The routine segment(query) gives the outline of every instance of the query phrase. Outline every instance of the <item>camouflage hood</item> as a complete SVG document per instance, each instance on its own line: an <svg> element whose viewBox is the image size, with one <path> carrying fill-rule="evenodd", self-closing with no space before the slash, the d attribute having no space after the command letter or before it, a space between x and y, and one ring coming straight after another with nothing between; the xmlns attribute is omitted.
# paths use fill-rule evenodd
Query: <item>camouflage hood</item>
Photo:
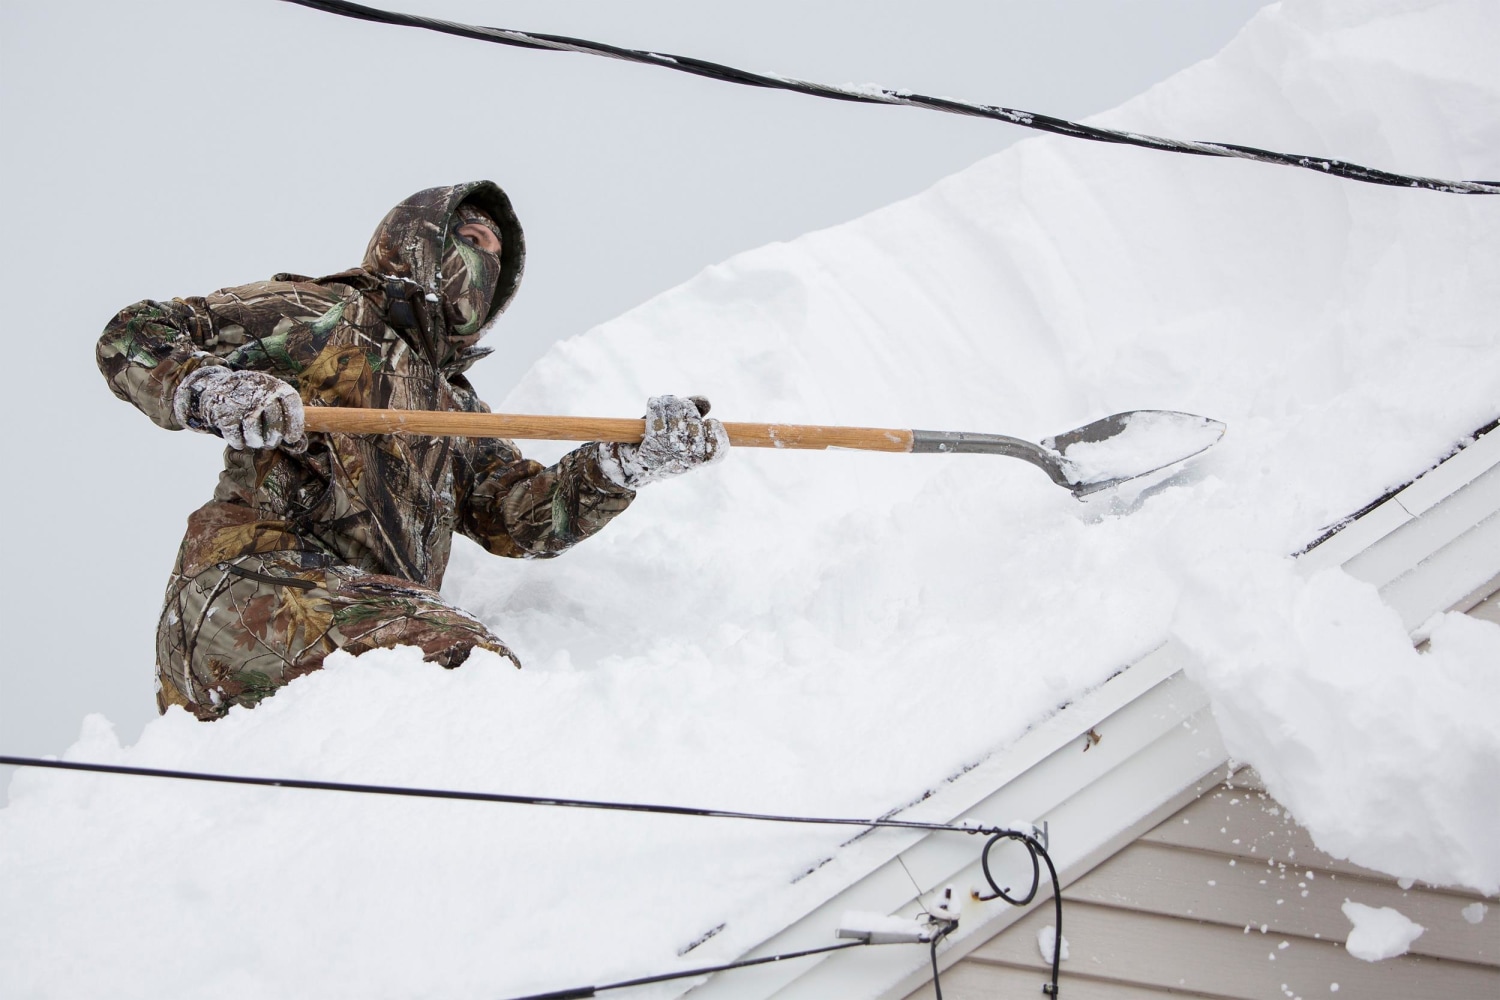
<svg viewBox="0 0 1500 1000"><path fill-rule="evenodd" d="M421 331L436 363L448 359L452 337L442 308L443 282L440 272L446 238L454 220L454 211L463 201L478 206L498 223L501 233L501 274L483 326L487 326L506 308L518 289L524 267L525 251L523 232L506 193L491 181L480 181L423 190L405 199L388 213L377 228L366 250L362 269L384 279L394 322ZM403 300L410 309L409 319L403 324Z"/></svg>

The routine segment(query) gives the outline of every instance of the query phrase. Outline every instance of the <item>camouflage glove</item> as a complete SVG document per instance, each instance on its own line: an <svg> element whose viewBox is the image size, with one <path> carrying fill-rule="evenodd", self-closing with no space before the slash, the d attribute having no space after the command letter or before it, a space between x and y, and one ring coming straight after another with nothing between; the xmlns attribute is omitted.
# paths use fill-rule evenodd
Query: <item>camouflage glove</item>
<svg viewBox="0 0 1500 1000"><path fill-rule="evenodd" d="M272 375L254 371L236 371L220 366L204 366L194 370L180 384L174 396L174 416L184 427L205 433L218 434L233 450L287 447L290 451L305 448L303 401L293 387Z"/></svg>
<svg viewBox="0 0 1500 1000"><path fill-rule="evenodd" d="M623 487L635 489L648 483L678 475L696 467L717 461L725 455L730 445L727 433L719 419L704 419L709 410L710 403L701 397L660 396L649 399L645 438L638 444L613 443L600 445L600 467L608 479Z"/></svg>

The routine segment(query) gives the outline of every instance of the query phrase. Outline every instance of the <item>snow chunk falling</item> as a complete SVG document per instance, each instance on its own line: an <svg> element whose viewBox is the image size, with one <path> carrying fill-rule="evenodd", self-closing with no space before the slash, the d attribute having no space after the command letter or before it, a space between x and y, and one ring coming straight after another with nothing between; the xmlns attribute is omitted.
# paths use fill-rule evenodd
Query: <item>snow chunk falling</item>
<svg viewBox="0 0 1500 1000"><path fill-rule="evenodd" d="M1039 930L1037 936L1037 942L1043 960L1048 963L1053 962L1053 951L1056 938L1056 927L1048 924ZM1060 961L1067 961L1070 957L1069 942L1065 935L1061 942L1061 950Z"/></svg>
<svg viewBox="0 0 1500 1000"><path fill-rule="evenodd" d="M1340 909L1353 925L1346 942L1346 947L1350 955L1368 962L1375 962L1405 954L1413 942L1424 933L1425 929L1391 907L1376 908L1346 900Z"/></svg>
<svg viewBox="0 0 1500 1000"><path fill-rule="evenodd" d="M1462 908L1461 913L1465 921L1472 925L1479 925L1485 918L1488 907L1484 903L1476 901Z"/></svg>

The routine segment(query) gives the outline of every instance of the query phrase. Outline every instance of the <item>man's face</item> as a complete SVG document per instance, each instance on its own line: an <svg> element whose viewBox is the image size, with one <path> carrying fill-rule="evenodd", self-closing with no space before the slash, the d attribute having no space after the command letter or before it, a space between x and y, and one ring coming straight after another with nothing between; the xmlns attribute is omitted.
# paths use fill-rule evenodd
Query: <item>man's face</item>
<svg viewBox="0 0 1500 1000"><path fill-rule="evenodd" d="M478 340L500 278L501 268L499 227L485 212L465 202L457 208L446 244L442 263L444 311L451 341L459 350L468 347Z"/></svg>

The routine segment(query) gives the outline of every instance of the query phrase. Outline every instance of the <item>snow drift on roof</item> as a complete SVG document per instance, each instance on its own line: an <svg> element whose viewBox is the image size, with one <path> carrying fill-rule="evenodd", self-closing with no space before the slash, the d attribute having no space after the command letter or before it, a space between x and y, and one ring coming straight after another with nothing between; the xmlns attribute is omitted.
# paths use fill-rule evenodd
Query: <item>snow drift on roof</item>
<svg viewBox="0 0 1500 1000"><path fill-rule="evenodd" d="M411 649L339 660L258 708L205 727L174 711L125 749L96 716L69 756L142 765L824 814L875 815L912 799L1182 628L1216 669L1251 687L1237 652L1281 645L1316 666L1332 626L1299 631L1296 622L1342 610L1374 622L1381 609L1340 582L1303 583L1283 561L1324 526L1420 471L1494 413L1500 396L1500 218L1495 200L1372 188L1269 167L1043 139L1027 141L908 200L842 226L743 254L547 355L504 404L509 410L631 415L651 392L707 393L723 418L988 431L1037 439L1114 411L1145 407L1198 411L1229 423L1226 440L1173 479L1079 504L1027 465L990 457L736 452L721 466L652 488L608 531L558 562L503 562L460 551L449 592L507 637L528 665L520 673L485 655L452 674L422 666ZM834 852L844 832L449 803L439 804L21 772L0 825L8 904L0 915L0 971L26 995L216 996L499 996L633 976L729 956L775 929L800 890L791 880ZM1434 176L1500 176L1498 12L1485 2L1331 4L1308 0L1269 7L1224 51L1099 120L1146 131L1325 153ZM1433 704L1414 682L1399 687L1422 711L1378 714L1382 740L1412 749L1330 769L1357 824L1416 781L1440 782L1415 819L1443 845L1394 855L1406 875L1495 887L1494 844L1476 844L1446 807L1494 793L1495 730L1487 719L1461 753L1402 727L1469 727L1494 678L1478 668L1500 629L1457 632L1420 667L1398 628L1364 636L1402 671L1451 669L1460 698ZM1244 717L1257 725L1319 726L1253 690ZM1389 697L1339 671L1342 687L1317 708ZM1338 746L1291 740L1314 776ZM1318 785L1271 789L1297 812ZM1275 776L1277 742L1262 740L1251 760ZM722 923L724 928L685 960L677 952Z"/></svg>

